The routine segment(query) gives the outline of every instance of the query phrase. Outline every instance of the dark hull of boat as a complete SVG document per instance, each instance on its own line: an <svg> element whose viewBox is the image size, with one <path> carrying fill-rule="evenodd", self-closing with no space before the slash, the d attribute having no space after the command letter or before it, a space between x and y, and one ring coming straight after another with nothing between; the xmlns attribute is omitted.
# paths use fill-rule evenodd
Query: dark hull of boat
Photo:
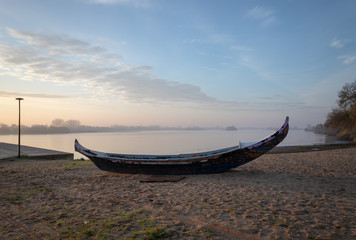
<svg viewBox="0 0 356 240"><path fill-rule="evenodd" d="M86 156L101 170L120 173L140 174L163 175L198 174L218 173L227 171L247 163L257 158L272 149L284 140L289 130L288 117L280 129L270 136L252 145L242 148L237 148L231 151L223 152L220 154L207 154L207 156L196 159L169 160L164 158L160 159L158 154L156 159L161 160L157 164L153 161L149 163L149 160L141 161L137 161L130 159L121 159L111 158L107 156L100 156L99 152L92 151L83 147L76 141L75 146L75 150ZM199 155L203 155L201 152Z"/></svg>

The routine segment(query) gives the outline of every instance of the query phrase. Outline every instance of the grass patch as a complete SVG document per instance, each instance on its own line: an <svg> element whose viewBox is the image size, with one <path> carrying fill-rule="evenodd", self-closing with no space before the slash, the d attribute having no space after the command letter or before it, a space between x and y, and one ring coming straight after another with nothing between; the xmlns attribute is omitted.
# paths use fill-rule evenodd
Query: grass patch
<svg viewBox="0 0 356 240"><path fill-rule="evenodd" d="M69 229L65 230L61 232L60 231L61 236L64 236L66 238L77 238L77 234L75 232L74 233L72 229Z"/></svg>
<svg viewBox="0 0 356 240"><path fill-rule="evenodd" d="M283 222L279 222L281 221L277 222L274 222L274 225L279 226L286 228L288 228L289 227L287 223Z"/></svg>
<svg viewBox="0 0 356 240"><path fill-rule="evenodd" d="M150 218L142 218L144 219L139 219L138 218L137 223L140 225L145 228L150 228L154 226L154 220Z"/></svg>
<svg viewBox="0 0 356 240"><path fill-rule="evenodd" d="M5 200L12 204L17 204L23 202L24 200L23 196L19 194L13 194L15 195L10 195L6 197L5 196Z"/></svg>
<svg viewBox="0 0 356 240"><path fill-rule="evenodd" d="M64 225L64 221L60 220L58 220L55 222L57 227L62 227Z"/></svg>
<svg viewBox="0 0 356 240"><path fill-rule="evenodd" d="M203 236L207 236L208 238L212 238L216 236L216 233L212 231L209 227L203 227L200 229L200 233L201 232Z"/></svg>
<svg viewBox="0 0 356 240"><path fill-rule="evenodd" d="M91 229L86 229L83 231L82 232L87 238L89 238L95 235L95 232Z"/></svg>
<svg viewBox="0 0 356 240"><path fill-rule="evenodd" d="M123 215L123 219L132 219L136 216L141 214L146 210L142 209L138 209L132 212L126 213L128 214Z"/></svg>
<svg viewBox="0 0 356 240"><path fill-rule="evenodd" d="M52 191L50 187L38 186L40 187L33 188L28 190L27 193L29 195L34 195L39 193L43 193L47 192Z"/></svg>
<svg viewBox="0 0 356 240"><path fill-rule="evenodd" d="M65 169L66 168L71 167L78 165L79 164L75 162L75 163L64 164Z"/></svg>
<svg viewBox="0 0 356 240"><path fill-rule="evenodd" d="M153 240L164 239L169 237L169 235L164 228L151 228L153 229L146 230L145 235L146 236L148 240Z"/></svg>
<svg viewBox="0 0 356 240"><path fill-rule="evenodd" d="M63 165L65 169L65 170L72 169L74 167L85 165L87 165L91 163L90 161L84 160L79 160L75 159L77 160L73 160L71 161L73 162L69 163Z"/></svg>
<svg viewBox="0 0 356 240"><path fill-rule="evenodd" d="M65 237L80 239L119 239L116 237L120 236L120 239L165 239L170 236L169 232L153 219L149 217L152 213L149 211L142 209L138 209L122 214L117 212L109 216L104 216L96 217L83 221L79 224L70 224L77 227L62 232L62 237L67 238ZM68 223L61 223L61 226L68 226ZM68 216L69 219L72 216Z"/></svg>
<svg viewBox="0 0 356 240"><path fill-rule="evenodd" d="M80 158L76 159L73 159L73 161L88 161L88 159Z"/></svg>
<svg viewBox="0 0 356 240"><path fill-rule="evenodd" d="M35 195L44 193L52 191L50 187L38 186L40 187L37 187L26 190L16 189L18 190L12 189L12 191L5 194L7 194L7 195L1 198L8 202L13 204L17 204L21 203L25 201L31 197Z"/></svg>

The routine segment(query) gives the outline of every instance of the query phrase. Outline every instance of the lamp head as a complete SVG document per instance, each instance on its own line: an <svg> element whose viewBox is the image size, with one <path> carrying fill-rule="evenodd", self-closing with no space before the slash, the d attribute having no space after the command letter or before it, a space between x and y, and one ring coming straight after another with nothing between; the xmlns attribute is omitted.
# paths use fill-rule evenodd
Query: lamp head
<svg viewBox="0 0 356 240"><path fill-rule="evenodd" d="M20 100L18 101L25 100L22 98L16 98L16 100Z"/></svg>

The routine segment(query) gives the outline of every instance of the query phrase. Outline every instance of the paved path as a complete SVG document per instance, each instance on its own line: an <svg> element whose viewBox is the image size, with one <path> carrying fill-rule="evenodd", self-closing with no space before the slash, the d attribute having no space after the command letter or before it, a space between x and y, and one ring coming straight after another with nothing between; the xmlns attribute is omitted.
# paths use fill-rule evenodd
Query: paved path
<svg viewBox="0 0 356 240"><path fill-rule="evenodd" d="M73 153L70 153L52 150L26 146L21 145L21 155L25 155L27 157L32 158L49 159L53 160L54 159L73 159ZM5 159L16 158L18 154L18 146L15 144L4 143L0 142L0 160Z"/></svg>

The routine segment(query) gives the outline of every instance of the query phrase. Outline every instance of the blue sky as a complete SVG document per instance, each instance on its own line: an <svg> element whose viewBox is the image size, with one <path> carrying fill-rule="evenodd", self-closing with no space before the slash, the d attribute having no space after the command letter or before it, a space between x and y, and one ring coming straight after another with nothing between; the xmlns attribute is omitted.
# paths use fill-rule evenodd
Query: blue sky
<svg viewBox="0 0 356 240"><path fill-rule="evenodd" d="M76 119L85 124L106 126L115 124L132 125L196 126L223 126L232 124L238 127L259 126L263 127L278 126L286 115L290 116L292 126L304 127L308 124L324 123L327 113L336 105L337 93L345 83L356 79L356 1L351 0L339 1L320 0L304 1L283 0L269 1L216 1L112 0L0 0L0 106L3 112L0 123L13 124L17 118L15 97L23 96L24 123L30 125L35 123L48 124L55 118Z"/></svg>

